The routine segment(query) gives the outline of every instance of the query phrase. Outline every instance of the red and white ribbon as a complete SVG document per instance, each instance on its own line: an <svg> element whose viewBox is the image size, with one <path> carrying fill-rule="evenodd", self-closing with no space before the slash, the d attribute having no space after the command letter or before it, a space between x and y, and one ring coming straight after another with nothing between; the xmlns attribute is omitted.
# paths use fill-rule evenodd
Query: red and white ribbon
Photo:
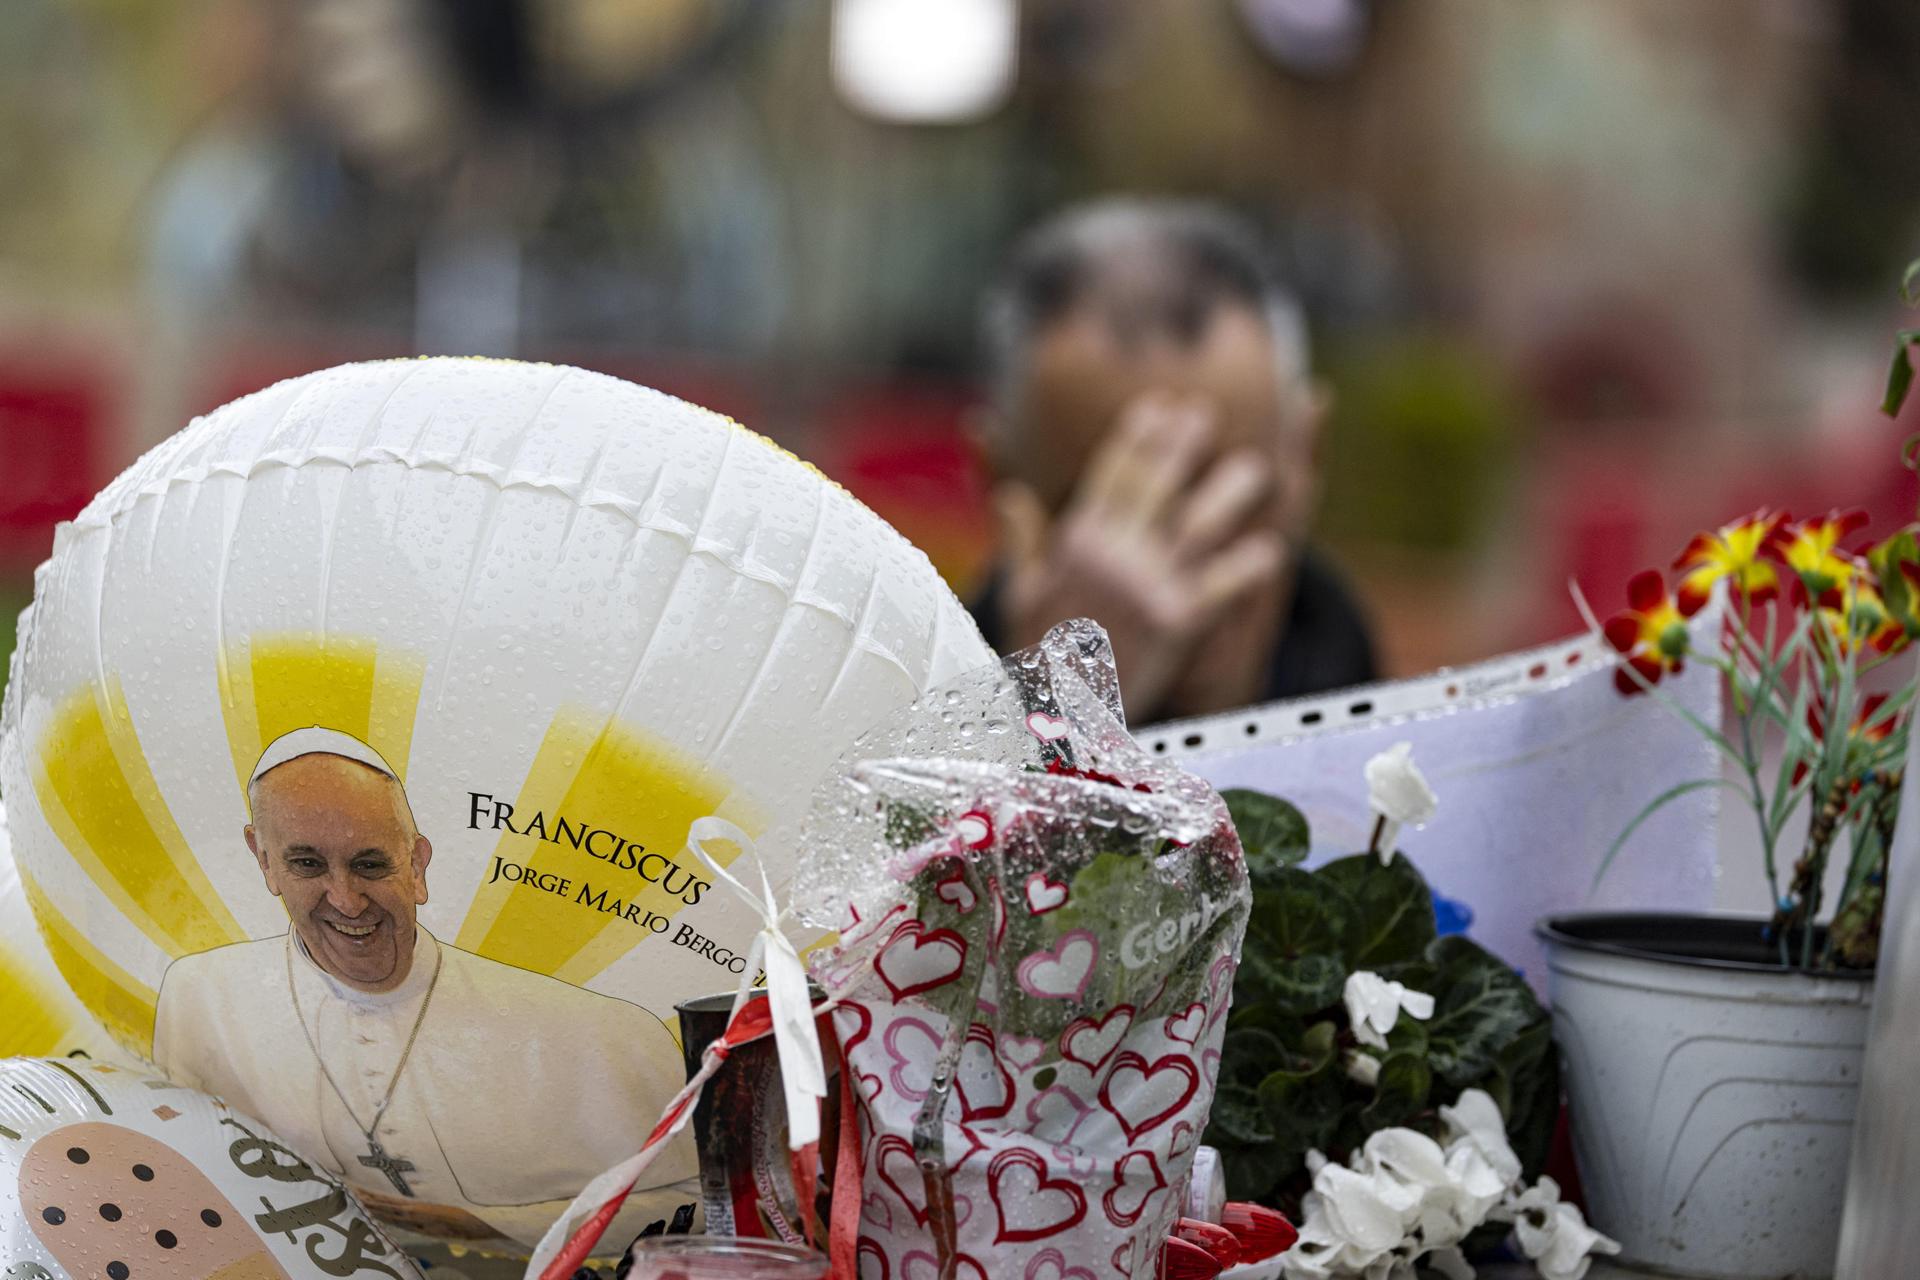
<svg viewBox="0 0 1920 1280"><path fill-rule="evenodd" d="M736 1048L769 1035L774 1036L786 1098L790 1149L801 1152L819 1141L819 1104L828 1090L816 1020L839 1003L834 998L812 1007L805 969L791 941L784 934L771 885L750 836L730 822L709 815L691 823L687 847L756 910L764 922L751 947L725 1032L704 1050L700 1068L674 1098L639 1152L593 1179L543 1235L527 1266L526 1280L569 1280L593 1251L630 1192L664 1145L687 1125L703 1088ZM729 841L755 860L763 891L756 895L705 851L705 841ZM764 1000L750 999L755 978L764 968L769 996Z"/></svg>

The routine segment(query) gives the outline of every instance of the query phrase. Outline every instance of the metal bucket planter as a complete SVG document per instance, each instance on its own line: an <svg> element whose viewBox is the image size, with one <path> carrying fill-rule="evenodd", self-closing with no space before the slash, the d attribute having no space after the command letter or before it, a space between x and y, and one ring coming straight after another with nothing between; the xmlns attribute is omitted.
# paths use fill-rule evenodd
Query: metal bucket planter
<svg viewBox="0 0 1920 1280"><path fill-rule="evenodd" d="M1872 974L1811 975L1783 968L1762 939L1759 920L1641 913L1576 913L1546 918L1536 928L1549 947L1549 995L1570 1103L1574 1144L1592 1221L1622 1244L1621 1261L1680 1276L1748 1280L1832 1277L1872 991Z"/></svg>

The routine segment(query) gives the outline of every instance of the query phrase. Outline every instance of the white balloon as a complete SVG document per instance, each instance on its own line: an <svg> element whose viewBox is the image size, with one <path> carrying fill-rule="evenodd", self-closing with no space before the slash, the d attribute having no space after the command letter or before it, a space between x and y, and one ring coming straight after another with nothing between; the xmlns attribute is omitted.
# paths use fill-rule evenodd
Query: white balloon
<svg viewBox="0 0 1920 1280"><path fill-rule="evenodd" d="M142 458L59 532L24 622L0 721L0 768L17 856L37 898L39 923L70 987L123 1045L266 1120L360 1189L452 1206L514 1242L529 1243L588 1176L635 1148L685 1073L670 1028L676 1002L737 985L758 921L682 847L692 819L716 813L752 833L779 889L806 797L837 755L882 714L993 655L924 555L819 472L728 420L662 394L578 369L500 361L430 359L345 366L285 382L201 418ZM287 762L262 787L319 801L275 801L276 823L332 822L322 835L262 834L260 861L247 845L248 779L266 763L313 748L359 761ZM360 830L393 819L394 806L353 807L392 786L397 781L427 850ZM385 879L346 840L389 849ZM368 1140L415 1167L389 1177ZM678 1207L640 1200L640 1226Z"/></svg>
<svg viewBox="0 0 1920 1280"><path fill-rule="evenodd" d="M204 1094L121 1068L78 1060L0 1059L0 1249L8 1276L61 1280L184 1280L218 1276L230 1280L420 1280L417 1269L338 1182L280 1141L268 1127Z"/></svg>
<svg viewBox="0 0 1920 1280"><path fill-rule="evenodd" d="M11 852L4 807L0 805L0 1056L85 1054L100 1057L113 1054L110 1041L67 988L35 927L26 885L21 880Z"/></svg>

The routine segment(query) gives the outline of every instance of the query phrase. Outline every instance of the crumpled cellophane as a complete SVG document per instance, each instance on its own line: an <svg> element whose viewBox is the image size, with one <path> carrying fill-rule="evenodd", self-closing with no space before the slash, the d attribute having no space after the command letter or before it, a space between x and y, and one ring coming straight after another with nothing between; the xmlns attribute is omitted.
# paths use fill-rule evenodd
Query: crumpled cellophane
<svg viewBox="0 0 1920 1280"><path fill-rule="evenodd" d="M1243 855L1223 802L1206 783L1145 753L1125 731L1107 638L1095 624L1075 621L1055 629L1042 644L936 690L867 734L820 792L805 826L794 898L809 923L840 930L839 942L814 954L813 977L841 1003L833 1015L860 1113L863 1184L834 1195L858 1194L860 1275L911 1278L1049 1275L1149 1279L1182 1202L1195 1148L1206 1123L1249 899Z"/></svg>

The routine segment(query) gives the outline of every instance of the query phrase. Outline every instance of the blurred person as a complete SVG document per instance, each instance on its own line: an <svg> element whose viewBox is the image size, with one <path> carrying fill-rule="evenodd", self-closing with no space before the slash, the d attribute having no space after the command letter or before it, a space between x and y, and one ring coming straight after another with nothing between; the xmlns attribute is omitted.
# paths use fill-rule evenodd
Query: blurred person
<svg viewBox="0 0 1920 1280"><path fill-rule="evenodd" d="M719 68L763 24L743 0L662 0L642 7L599 0L276 0L244 8L261 34L249 43L247 93L229 95L178 149L150 199L147 265L164 335L194 325L215 342L234 332L298 342L344 338L353 348L509 356L567 341L748 346L765 339L784 295L775 199L756 121Z"/></svg>
<svg viewBox="0 0 1920 1280"><path fill-rule="evenodd" d="M1000 558L973 610L987 639L1003 652L1032 644L1060 620L1083 615L1101 622L1112 641L1129 716L1137 723L1196 715L1368 682L1377 674L1367 622L1338 572L1308 542L1319 486L1319 448L1329 397L1311 379L1300 309L1274 276L1249 228L1203 203L1128 198L1098 201L1065 210L1026 235L988 296L984 318L991 403L983 428L1000 538Z"/></svg>

